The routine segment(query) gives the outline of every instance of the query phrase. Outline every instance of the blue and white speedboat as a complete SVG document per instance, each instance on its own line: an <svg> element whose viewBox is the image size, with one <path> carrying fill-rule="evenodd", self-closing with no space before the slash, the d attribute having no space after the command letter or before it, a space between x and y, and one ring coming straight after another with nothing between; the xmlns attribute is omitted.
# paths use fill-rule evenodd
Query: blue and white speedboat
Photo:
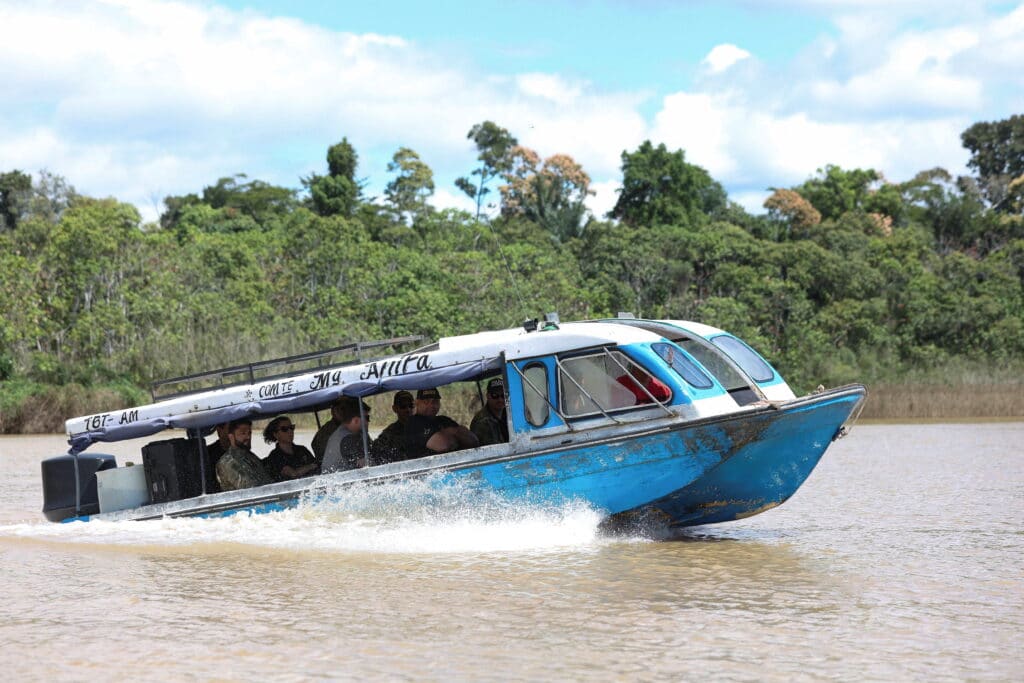
<svg viewBox="0 0 1024 683"><path fill-rule="evenodd" d="M554 315L518 328L445 338L416 350L363 362L352 362L259 379L253 376L230 386L184 392L144 406L68 419L69 453L43 462L44 512L50 520L141 520L172 516L208 516L280 510L352 486L427 477L433 486L455 485L536 503L582 501L615 520L650 520L675 528L741 519L777 506L797 492L829 446L858 415L867 391L859 383L798 398L763 356L731 334L703 324L670 320L643 320L621 313L620 318L560 324ZM341 396L365 397L386 392L438 387L467 382L484 383L497 376L505 380L509 442L424 457L234 491L204 494L203 437L217 424L244 417L254 419L321 410ZM172 487L154 502L153 481L136 467L134 493L109 502L97 493L97 482L128 474L112 456L86 453L95 443L147 438L169 429L186 430L194 463L191 486Z"/></svg>

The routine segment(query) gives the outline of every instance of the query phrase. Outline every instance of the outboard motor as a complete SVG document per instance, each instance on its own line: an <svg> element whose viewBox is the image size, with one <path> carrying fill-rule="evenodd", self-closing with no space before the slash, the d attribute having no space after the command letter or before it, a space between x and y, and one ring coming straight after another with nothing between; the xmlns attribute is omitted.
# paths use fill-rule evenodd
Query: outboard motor
<svg viewBox="0 0 1024 683"><path fill-rule="evenodd" d="M48 458L42 462L42 481L44 500L43 513L48 520L57 522L78 516L98 514L100 510L98 497L96 472L117 467L114 455L98 454L82 454L77 456L65 455ZM76 460L77 462L77 488L76 485ZM76 495L80 497L76 506Z"/></svg>

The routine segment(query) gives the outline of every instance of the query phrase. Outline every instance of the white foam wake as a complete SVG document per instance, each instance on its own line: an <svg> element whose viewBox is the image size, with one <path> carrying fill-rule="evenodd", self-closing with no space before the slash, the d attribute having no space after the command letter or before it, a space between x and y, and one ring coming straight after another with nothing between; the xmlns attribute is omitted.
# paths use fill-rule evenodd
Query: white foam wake
<svg viewBox="0 0 1024 683"><path fill-rule="evenodd" d="M448 484L440 486L428 479L383 485L351 486L320 499L303 501L296 508L267 514L241 513L217 519L182 518L132 522L88 522L23 524L0 527L0 535L73 543L127 546L181 546L228 543L285 550L400 553L463 553L529 551L586 546L598 543L601 514L587 505L571 501L557 504L508 501L492 493Z"/></svg>

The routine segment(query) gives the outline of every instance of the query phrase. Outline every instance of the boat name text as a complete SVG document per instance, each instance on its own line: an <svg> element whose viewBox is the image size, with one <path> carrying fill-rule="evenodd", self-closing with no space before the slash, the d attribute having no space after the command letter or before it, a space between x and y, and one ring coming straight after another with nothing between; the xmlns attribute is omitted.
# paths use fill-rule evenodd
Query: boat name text
<svg viewBox="0 0 1024 683"><path fill-rule="evenodd" d="M291 394L293 390L294 380L290 379L266 385L259 386L258 394L261 399L266 398L286 395Z"/></svg>
<svg viewBox="0 0 1024 683"><path fill-rule="evenodd" d="M118 425L129 424L139 420L138 409L121 411L118 418L109 413L99 414L85 418L85 426L87 430L96 430L101 429L113 424L115 420Z"/></svg>
<svg viewBox="0 0 1024 683"><path fill-rule="evenodd" d="M427 370L432 367L429 360L429 354L411 354L395 360L385 361L375 361L368 364L366 370L360 374L360 379L365 380L373 378L378 379L405 374L410 371L415 372Z"/></svg>

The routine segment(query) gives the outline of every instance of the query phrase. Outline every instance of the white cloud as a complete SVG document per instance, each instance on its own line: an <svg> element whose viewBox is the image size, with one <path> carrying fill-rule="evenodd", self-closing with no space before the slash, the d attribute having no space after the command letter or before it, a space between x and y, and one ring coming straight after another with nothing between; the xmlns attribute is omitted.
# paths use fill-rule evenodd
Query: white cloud
<svg viewBox="0 0 1024 683"><path fill-rule="evenodd" d="M241 172L295 188L300 176L322 168L323 150L346 135L361 154L360 175L370 177L369 194L379 194L387 180L383 167L398 146L413 146L440 176L467 173L476 155L465 134L473 124L489 119L505 126L544 156L568 152L593 173L615 173L621 151L641 141L646 125L636 109L641 96L620 93L600 94L585 82L574 82L556 74L531 73L512 78L483 78L469 70L459 70L400 37L330 31L295 20L179 2L100 0L85 4L0 6L0 66L9 96L0 110L0 146L5 164L33 169L44 166L65 176L89 194L111 194L140 205L150 204L152 194L194 191L221 176ZM32 127L12 118L18 108L38 114ZM45 140L31 142L39 125L46 130ZM174 168L175 176L158 178L159 170Z"/></svg>
<svg viewBox="0 0 1024 683"><path fill-rule="evenodd" d="M738 62L750 57L751 53L732 44L719 44L713 48L704 58L701 63L707 66L711 73L720 73L728 69Z"/></svg>
<svg viewBox="0 0 1024 683"><path fill-rule="evenodd" d="M895 180L907 179L921 170L940 165L959 173L968 158L960 146L959 134L968 124L968 120L954 117L924 121L894 118L879 122L849 121L817 121L803 112L789 113L771 108L767 102L752 102L738 95L711 95L678 93L666 98L662 110L657 114L653 137L656 142L665 142L671 149L684 148L688 161L706 168L717 180L744 192L761 191L769 185L782 186L798 184L828 163L850 168L873 168Z"/></svg>
<svg viewBox="0 0 1024 683"><path fill-rule="evenodd" d="M1006 117L1024 107L1024 4L1000 15L983 3L933 29L923 2L907 1L889 13L890 0L873 2L793 0L789 4L835 14L836 32L820 36L791 62L765 64L732 43L716 44L693 71L697 82L663 96L656 112L645 111L652 92L603 92L591 82L556 71L491 76L397 36L345 33L251 11L237 12L206 4L153 0L99 0L79 3L0 3L0 73L4 73L0 112L0 168L47 169L66 176L81 192L132 201L151 218L155 197L194 191L236 172L295 188L310 171L323 172L325 148L346 135L360 153L360 176L369 178L368 194L380 195L387 180L386 163L398 146L411 146L434 170L438 185L432 204L476 210L449 182L474 168L476 153L465 134L474 123L492 119L542 156L570 153L594 179L590 209L600 218L616 203L622 150L633 150L646 138L685 150L689 161L705 167L737 196L753 202L768 185L798 184L826 163L874 168L899 181L938 164L960 173L966 159L958 134L972 122ZM939 1L942 16L955 16L958 3ZM925 17L908 29L901 16Z"/></svg>
<svg viewBox="0 0 1024 683"><path fill-rule="evenodd" d="M735 111L725 96L697 93L680 92L666 97L661 110L656 115L652 136L672 149L683 149L689 162L705 167L714 177L721 178L734 174L736 170L736 161L733 155L732 133L734 121L727 119L726 115Z"/></svg>
<svg viewBox="0 0 1024 683"><path fill-rule="evenodd" d="M582 94L582 88L577 84L573 84L556 75L540 73L519 74L515 80L520 91L526 96L546 99L557 104L570 104Z"/></svg>
<svg viewBox="0 0 1024 683"><path fill-rule="evenodd" d="M611 180L602 182L592 183L590 188L595 194L587 199L586 206L597 220L605 220L605 216L609 213L618 201L619 191L621 183L617 180Z"/></svg>
<svg viewBox="0 0 1024 683"><path fill-rule="evenodd" d="M951 61L977 45L979 41L978 31L963 29L908 34L892 38L885 47L882 61L844 80L831 78L820 80L811 85L813 99L828 106L840 106L859 110L882 111L911 107L923 107L931 109L968 111L980 107L983 84L977 74L959 72L952 67ZM847 36L847 41L853 41L856 37Z"/></svg>

